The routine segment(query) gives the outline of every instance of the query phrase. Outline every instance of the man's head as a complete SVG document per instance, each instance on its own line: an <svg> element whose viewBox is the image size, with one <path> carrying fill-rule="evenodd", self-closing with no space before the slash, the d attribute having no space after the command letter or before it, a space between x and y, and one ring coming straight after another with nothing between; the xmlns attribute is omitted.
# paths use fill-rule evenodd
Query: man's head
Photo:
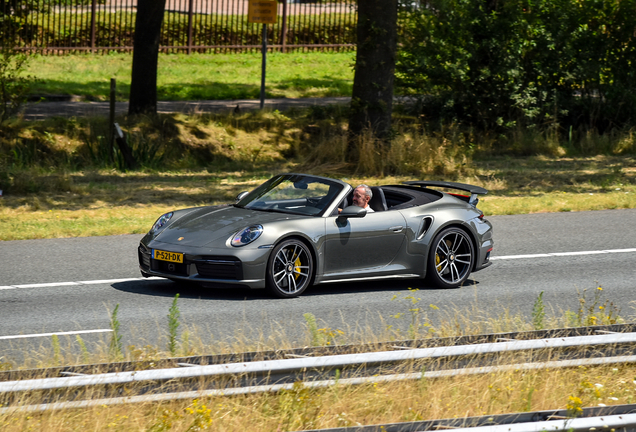
<svg viewBox="0 0 636 432"><path fill-rule="evenodd" d="M369 202L372 197L372 192L369 186L365 185L366 184L361 184L355 188L353 195L352 202L353 200L353 205L365 208L367 207Z"/></svg>

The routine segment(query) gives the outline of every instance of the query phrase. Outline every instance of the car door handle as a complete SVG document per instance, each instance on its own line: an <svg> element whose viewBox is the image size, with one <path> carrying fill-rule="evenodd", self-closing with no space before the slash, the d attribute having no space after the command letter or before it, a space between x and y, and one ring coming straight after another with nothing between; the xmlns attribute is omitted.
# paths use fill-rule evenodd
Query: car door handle
<svg viewBox="0 0 636 432"><path fill-rule="evenodd" d="M394 227L390 227L389 230L394 232L398 233L402 231L404 227L402 226L392 226Z"/></svg>

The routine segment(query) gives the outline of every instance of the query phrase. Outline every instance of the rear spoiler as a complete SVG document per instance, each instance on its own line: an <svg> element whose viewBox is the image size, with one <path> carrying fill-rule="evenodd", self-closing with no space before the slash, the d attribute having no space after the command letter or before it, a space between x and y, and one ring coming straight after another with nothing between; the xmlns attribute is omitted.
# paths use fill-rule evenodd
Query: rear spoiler
<svg viewBox="0 0 636 432"><path fill-rule="evenodd" d="M403 183L407 185L426 187L428 186L455 189L469 192L471 195L467 202L471 205L476 206L478 202L478 195L484 195L489 192L485 189L477 186L466 184L453 182L439 181L409 181Z"/></svg>

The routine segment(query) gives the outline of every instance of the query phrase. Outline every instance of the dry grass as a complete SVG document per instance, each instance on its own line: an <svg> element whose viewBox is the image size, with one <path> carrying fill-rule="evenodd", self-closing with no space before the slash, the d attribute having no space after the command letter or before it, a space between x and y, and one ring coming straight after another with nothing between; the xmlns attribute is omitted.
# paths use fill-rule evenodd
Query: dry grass
<svg viewBox="0 0 636 432"><path fill-rule="evenodd" d="M171 402L116 406L103 406L92 408L40 413L17 413L0 415L0 428L6 432L33 430L62 431L88 430L155 431L185 431L200 430L233 431L256 430L260 431L297 430L475 416L554 409L566 409L568 404L582 407L633 403L636 390L633 378L636 373L636 367L630 364L611 367L582 367L562 370L520 371L439 379L426 379L389 383L378 383L356 386L335 385L325 389L308 389L299 384L294 389L276 394L263 394L228 397L217 397Z"/></svg>
<svg viewBox="0 0 636 432"><path fill-rule="evenodd" d="M206 172L171 174L136 173L128 174L103 171L99 172L67 174L63 176L65 187L57 190L13 196L8 194L0 200L0 213L3 217L0 223L0 239L7 240L145 233L158 216L172 209L232 202L239 192L252 189L270 176L259 177L253 174L245 178L243 173L233 173L213 174ZM51 183L50 176L41 176L43 184Z"/></svg>
<svg viewBox="0 0 636 432"><path fill-rule="evenodd" d="M169 402L109 406L38 413L15 412L0 414L0 427L3 431L45 430L54 432L83 430L166 431L220 430L225 431L262 430L296 430L474 416L530 411L632 403L636 390L636 365L611 366L529 371L513 371L478 375L349 386L338 384L322 389L310 389L298 382L291 391L227 397L210 397ZM436 337L534 329L527 317L503 309L499 316L486 316L476 307L463 311L453 310L441 311L433 305L425 306L416 289L393 299L404 305L404 315L384 318L389 322L402 321L403 326L386 326L384 331L375 332L365 329L338 331L328 328L312 329L308 321L306 337L299 345L326 345L401 339L405 337ZM209 341L209 334L189 327L180 337L180 355L240 352L262 349L290 348L292 344L282 331L266 339L249 340L239 334L231 343ZM617 307L605 300L604 292L600 287L590 292L578 293L581 306L578 311L561 311L541 320L547 328L620 322ZM103 361L108 358L107 339L87 356L70 352L71 338L33 354L27 360L30 366L39 366ZM126 348L127 359L153 361L168 356L160 347L147 346ZM407 373L433 369L429 360L395 367L382 373ZM502 364L537 360L537 352L530 355L516 354L500 360ZM138 388L128 385L117 389L116 396L137 394ZM90 390L72 395L79 399L103 396L99 391ZM37 395L22 397L19 406L40 403ZM343 371L343 377L353 375L359 373Z"/></svg>
<svg viewBox="0 0 636 432"><path fill-rule="evenodd" d="M28 180L42 183L41 191L36 193L6 194L0 200L0 239L7 240L144 233L159 215L172 209L232 202L239 192L252 189L278 171L251 171L210 172L199 171L158 173L150 172L121 173L112 171L81 172L57 175L35 175ZM428 176L392 175L373 177L357 174L342 177L354 186L363 182L371 185L395 184L416 178L449 179L479 185L489 189L489 194L481 199L479 206L487 215L575 211L627 208L636 208L636 159L627 157L599 157L550 159L542 157L528 158L497 158L468 161L461 171L456 170L454 177L445 174ZM339 176L336 167L322 164L307 171ZM298 171L303 168L289 164L281 166L280 171Z"/></svg>
<svg viewBox="0 0 636 432"><path fill-rule="evenodd" d="M0 217L0 240L143 233L160 214L169 209L231 202L240 191L251 189L275 173L294 171L325 175L344 179L353 184L389 184L416 179L451 180L483 186L491 192L481 200L480 206L488 215L626 208L636 208L636 159L633 154L635 140L632 131L606 136L586 134L570 153L577 154L593 153L594 148L605 153L593 156L569 156L554 137L519 131L511 137L513 144L502 144L456 127L448 127L438 131L427 131L413 119L401 118L389 145L378 141L369 134L363 134L355 144L361 157L356 165L347 164L346 109L336 106L297 111L245 113L237 115L168 115L119 119L143 168L125 173L113 168L104 139L106 134L104 121L96 119L52 119L31 124L17 122L0 131ZM533 148L540 154L532 156L514 156Z"/></svg>

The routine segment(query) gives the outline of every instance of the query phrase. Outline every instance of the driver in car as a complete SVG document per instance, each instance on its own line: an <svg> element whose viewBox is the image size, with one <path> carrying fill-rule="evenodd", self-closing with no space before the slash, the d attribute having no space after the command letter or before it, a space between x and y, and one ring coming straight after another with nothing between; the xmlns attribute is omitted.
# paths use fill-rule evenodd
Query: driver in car
<svg viewBox="0 0 636 432"><path fill-rule="evenodd" d="M353 205L367 209L367 213L371 213L375 211L368 205L372 197L372 193L371 189L368 185L362 184L355 188L352 199Z"/></svg>
<svg viewBox="0 0 636 432"><path fill-rule="evenodd" d="M363 183L354 189L353 193L352 204L356 206L361 207L367 209L367 213L372 213L375 211L369 206L369 202L373 196L373 192L371 192L371 188ZM338 213L342 212L342 208L338 208ZM342 205L342 203L339 204Z"/></svg>
<svg viewBox="0 0 636 432"><path fill-rule="evenodd" d="M366 209L368 214L375 211L368 205L372 197L372 192L369 186L364 184L361 184L355 188L352 199L352 205L358 206ZM338 207L338 213L342 212L342 208ZM343 203L339 204L342 205Z"/></svg>

